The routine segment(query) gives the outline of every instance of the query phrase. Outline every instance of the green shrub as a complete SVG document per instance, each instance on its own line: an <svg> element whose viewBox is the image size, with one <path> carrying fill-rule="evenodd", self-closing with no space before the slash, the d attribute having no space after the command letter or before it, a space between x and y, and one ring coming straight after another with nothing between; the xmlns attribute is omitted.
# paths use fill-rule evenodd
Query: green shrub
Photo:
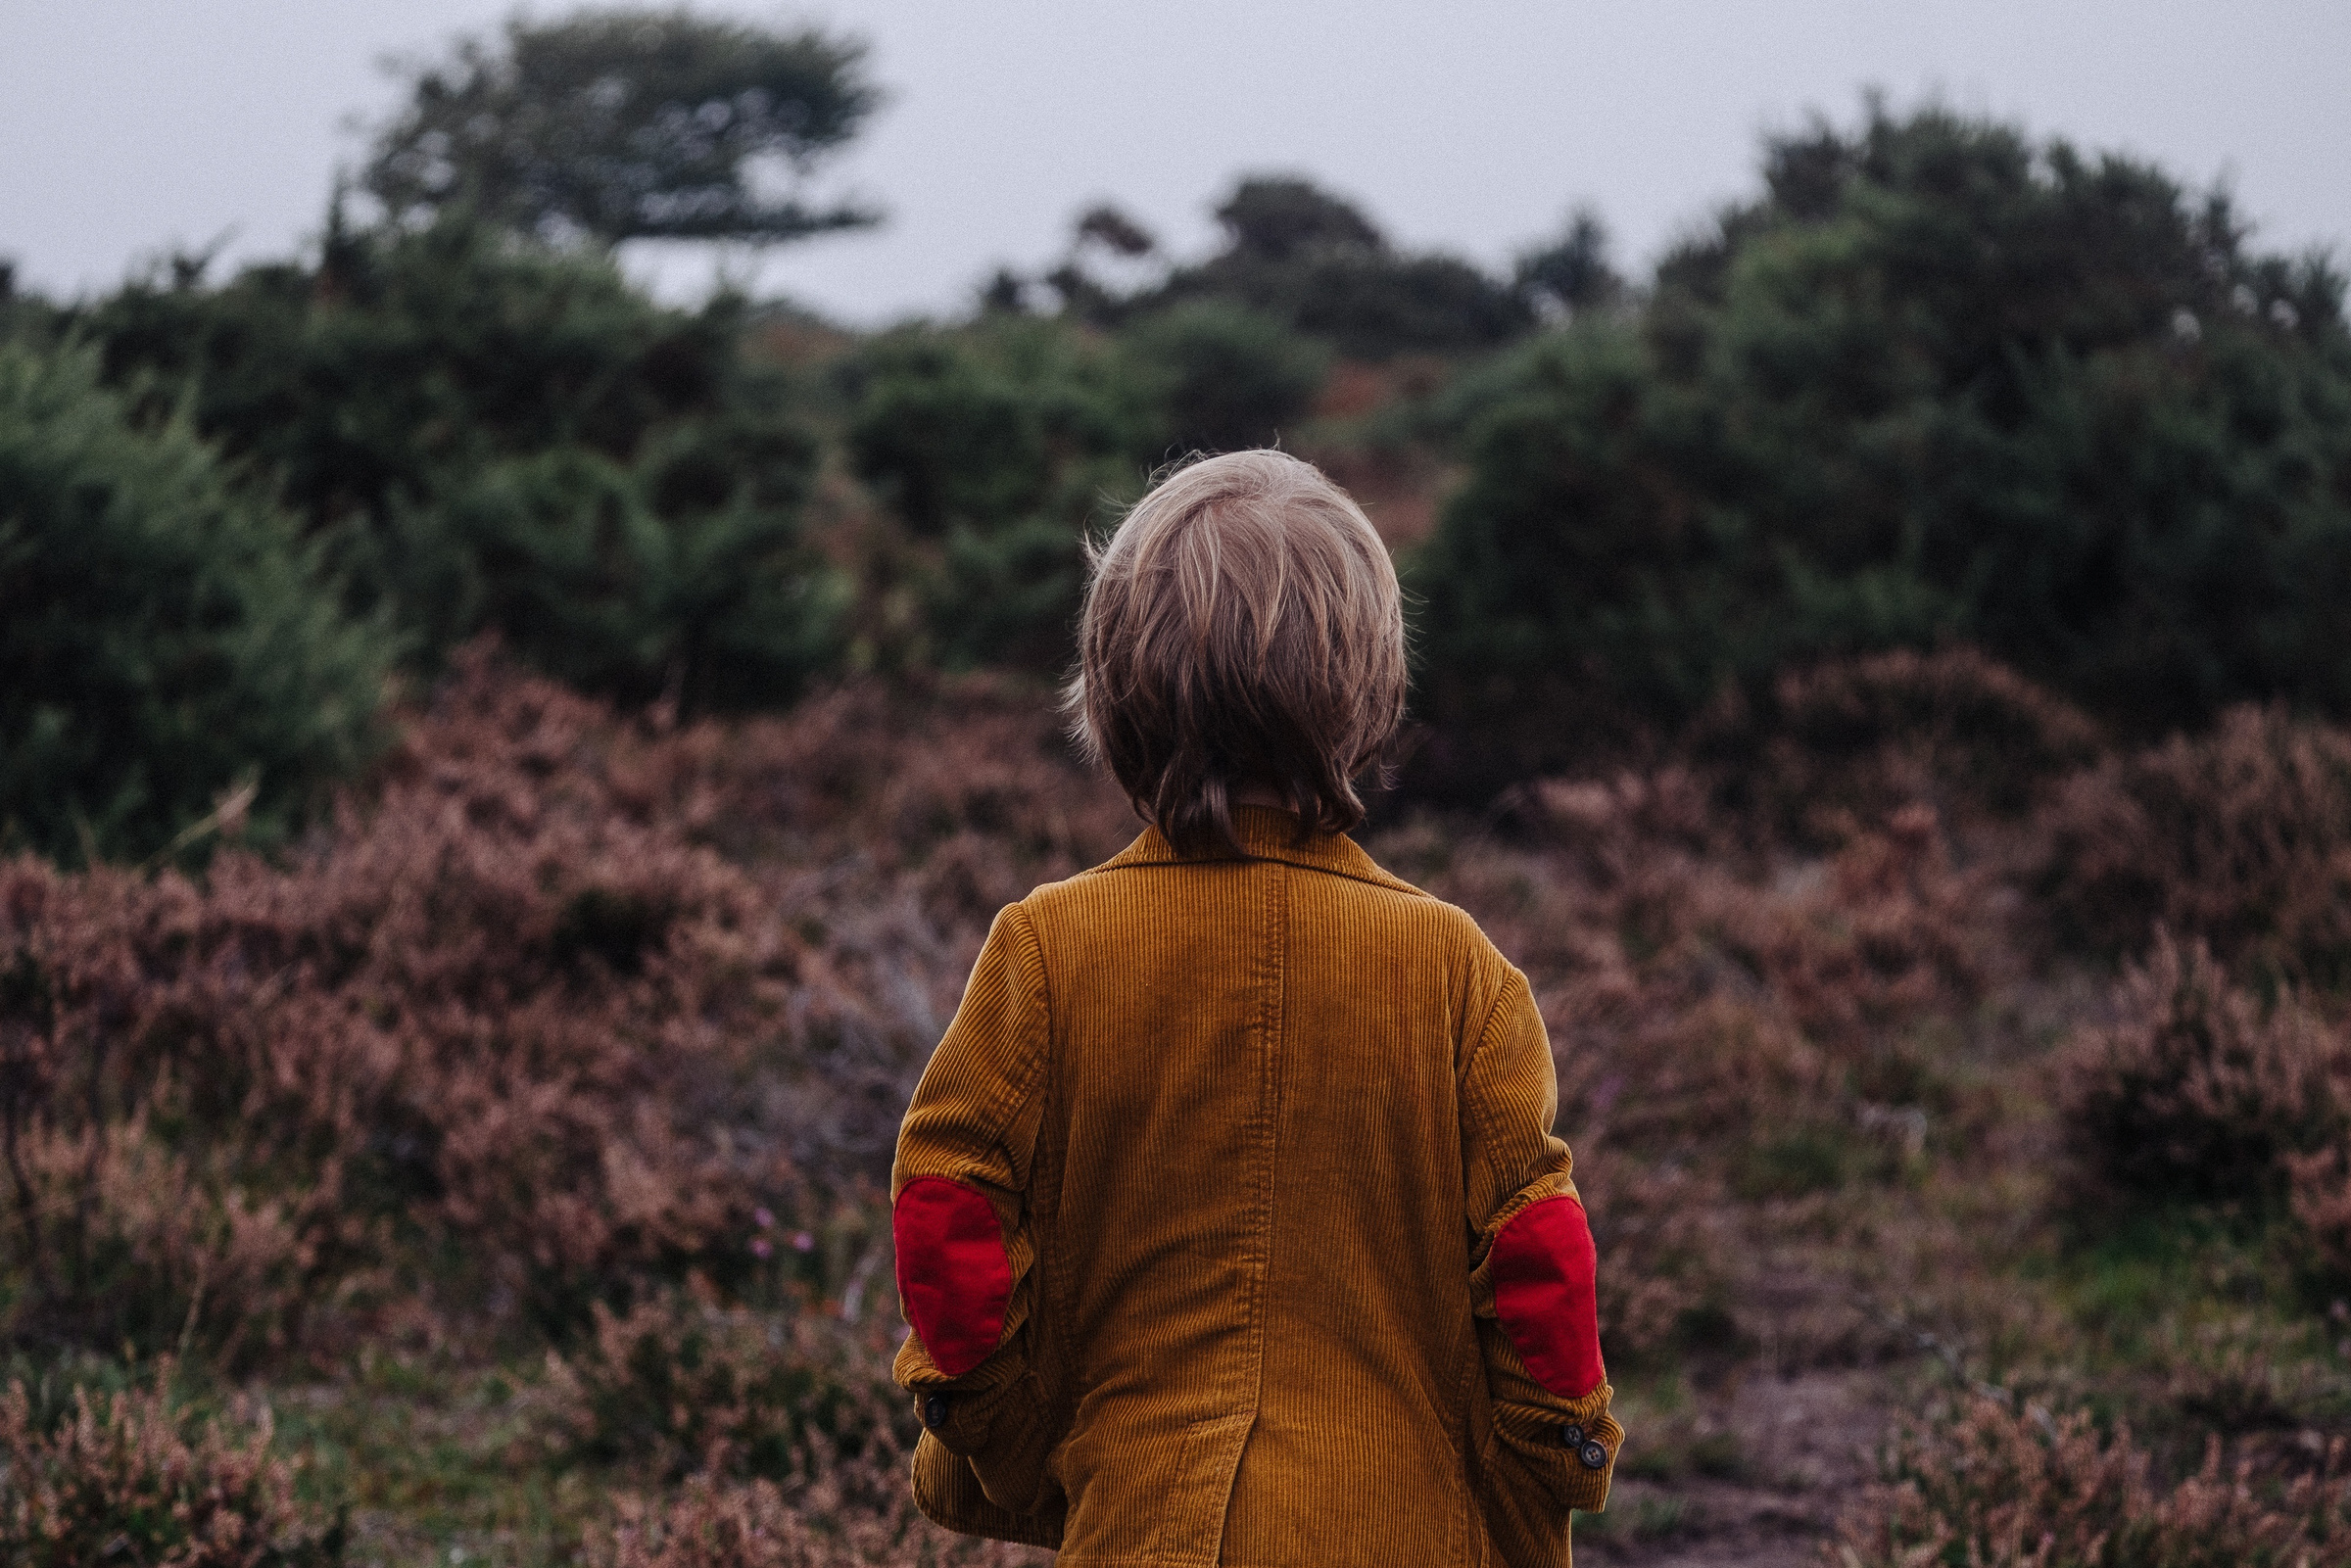
<svg viewBox="0 0 2351 1568"><path fill-rule="evenodd" d="M875 340L843 369L852 407L844 439L852 465L912 534L936 539L959 523L986 533L1038 513L1081 519L1103 484L1132 490L1153 439L1151 409L1122 362L1102 345L1058 322L991 318L970 329L906 328Z"/></svg>
<svg viewBox="0 0 2351 1568"><path fill-rule="evenodd" d="M1048 673L1058 673L1074 656L1076 619L1084 582L1083 536L1076 528L1048 518L1027 518L989 534L960 525L946 538L939 567L925 591L924 605L934 646L940 661L952 669L998 665Z"/></svg>
<svg viewBox="0 0 2351 1568"><path fill-rule="evenodd" d="M1180 302L1223 302L1271 319L1355 358L1380 360L1403 355L1456 355L1493 348L1532 329L1536 316L1523 293L1451 255L1400 253L1354 204L1295 177L1256 176L1241 180L1215 214L1226 237L1225 249L1202 263L1177 269L1160 289L1124 303L1124 312L1148 311Z"/></svg>
<svg viewBox="0 0 2351 1568"><path fill-rule="evenodd" d="M1135 376L1152 389L1163 413L1168 451L1221 452L1275 444L1306 414L1327 369L1327 356L1317 345L1286 329L1279 320L1227 301L1203 300L1181 304L1143 319L1124 333L1123 346L1135 363Z"/></svg>
<svg viewBox="0 0 2351 1568"><path fill-rule="evenodd" d="M1051 485L1050 427L1055 409L955 339L941 335L908 335L875 345L856 368L858 387L846 443L852 465L909 531L920 537L937 537L955 522L990 527L1042 503Z"/></svg>
<svg viewBox="0 0 2351 1568"><path fill-rule="evenodd" d="M923 642L916 655L954 666L998 662L1052 673L1066 664L1074 645L1073 625L1082 581L1082 538L1122 501L1139 495L1148 469L1158 461L1158 415L1129 364L1093 338L1059 322L992 317L970 329L908 328L874 341L843 371L850 411L844 440L852 466L910 536L913 585L923 612Z"/></svg>
<svg viewBox="0 0 2351 1568"><path fill-rule="evenodd" d="M1776 668L1723 565L1722 541L1679 493L1671 463L1651 454L1672 432L1672 412L1651 375L1641 344L1629 330L1605 320L1544 335L1478 381L1463 444L1469 471L1431 537L1401 562L1407 586L1420 599L1419 712L1438 723L1463 755L1438 759L1473 788L1565 770L1602 731L1622 733L1630 716L1694 714L1727 669Z"/></svg>
<svg viewBox="0 0 2351 1568"><path fill-rule="evenodd" d="M91 354L0 344L0 835L56 854L148 855L228 801L231 826L248 798L247 831L265 838L284 832L321 788L368 754L392 643L381 626L346 617L312 546L280 511L231 487L215 452L178 418L140 431L117 396L101 388Z"/></svg>
<svg viewBox="0 0 2351 1568"><path fill-rule="evenodd" d="M1114 345L1068 323L994 314L968 328L905 328L873 341L842 368L848 411L844 440L851 465L908 536L909 577L922 621L915 660L959 668L992 664L1055 674L1069 661L1083 575L1083 538L1140 493L1152 468L1194 449L1222 450L1271 442L1309 404L1321 379L1323 355L1275 321L1227 302L1179 305L1142 321Z"/></svg>
<svg viewBox="0 0 2351 1568"><path fill-rule="evenodd" d="M2158 733L2248 696L2290 695L2335 712L2351 704L2351 354L2339 277L2320 262L2258 255L2224 200L2195 201L2157 169L1933 110L1898 119L1878 111L1850 134L1821 126L1767 148L1766 192L1661 264L1653 292L1633 316L1583 320L1530 342L1463 394L1467 474L1413 574L1426 601L1427 712L1510 773L1564 767L1612 714L1672 723L1698 710L1731 680L1754 689L1787 665L1844 653L1965 641L2131 733Z"/></svg>
<svg viewBox="0 0 2351 1568"><path fill-rule="evenodd" d="M670 691L688 707L781 702L839 656L845 591L801 540L800 508L813 478L817 446L797 416L791 378L748 355L746 307L726 297L694 313L658 308L601 259L539 248L457 214L421 229L330 234L317 265L261 265L215 289L187 266L172 279L136 282L85 311L77 327L103 347L110 377L189 407L199 428L281 494L313 537L328 541L360 605L389 604L429 661L485 629L502 632L509 649L561 678L638 698Z"/></svg>

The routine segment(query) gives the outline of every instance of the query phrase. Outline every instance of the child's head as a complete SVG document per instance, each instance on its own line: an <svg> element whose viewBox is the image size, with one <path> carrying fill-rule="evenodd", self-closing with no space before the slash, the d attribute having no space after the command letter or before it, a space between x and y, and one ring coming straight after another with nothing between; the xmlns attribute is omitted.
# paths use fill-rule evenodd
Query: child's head
<svg viewBox="0 0 2351 1568"><path fill-rule="evenodd" d="M1300 814L1302 831L1352 829L1365 815L1353 784L1401 722L1408 681L1399 586L1384 546L1359 507L1314 466L1275 451L1249 451L1199 460L1175 472L1144 498L1095 555L1080 627L1080 671L1068 693L1083 744L1110 768L1136 806L1186 855L1234 848L1229 812L1236 793L1269 792Z"/></svg>

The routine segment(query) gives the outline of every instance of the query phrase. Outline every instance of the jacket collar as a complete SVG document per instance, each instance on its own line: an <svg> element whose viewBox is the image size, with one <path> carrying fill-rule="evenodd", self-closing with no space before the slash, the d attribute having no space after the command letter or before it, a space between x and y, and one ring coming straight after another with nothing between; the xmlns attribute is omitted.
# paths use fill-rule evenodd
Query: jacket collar
<svg viewBox="0 0 2351 1568"><path fill-rule="evenodd" d="M1232 810L1233 830L1247 859L1273 860L1405 892L1417 893L1421 890L1382 870L1358 844L1343 834L1318 833L1302 844L1297 840L1297 815L1277 808L1247 805ZM1223 854L1186 863L1156 826L1150 826L1123 852L1093 870L1105 872L1135 867L1183 864L1207 864L1233 858Z"/></svg>

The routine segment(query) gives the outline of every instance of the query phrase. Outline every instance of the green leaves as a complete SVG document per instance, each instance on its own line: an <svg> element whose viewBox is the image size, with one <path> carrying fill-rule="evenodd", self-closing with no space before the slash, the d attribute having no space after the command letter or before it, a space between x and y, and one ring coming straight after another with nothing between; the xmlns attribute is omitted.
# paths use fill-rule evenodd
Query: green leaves
<svg viewBox="0 0 2351 1568"><path fill-rule="evenodd" d="M1275 444L1305 417L1328 368L1329 356L1319 345L1290 331L1278 320L1227 301L1202 300L1177 305L1134 324L1122 341L1139 382L1151 392L1162 412L1168 451L1221 452Z"/></svg>
<svg viewBox="0 0 2351 1568"><path fill-rule="evenodd" d="M414 71L409 107L380 131L362 182L396 216L460 210L547 240L582 237L606 244L642 237L776 241L876 221L872 214L850 206L822 208L764 190L777 175L796 176L852 136L880 97L860 74L863 45L811 30L789 34L674 12L588 11L553 23L507 22L502 51L475 37L462 40L446 62Z"/></svg>
<svg viewBox="0 0 2351 1568"><path fill-rule="evenodd" d="M319 555L279 509L230 489L215 453L180 420L145 432L133 427L119 398L99 387L93 355L0 344L0 834L65 858L100 853L138 856L162 848L250 781L261 786L249 827L264 837L285 831L302 805L370 749L386 670L396 645L381 618L355 620L344 614Z"/></svg>
<svg viewBox="0 0 2351 1568"><path fill-rule="evenodd" d="M1304 417L1328 364L1323 351L1271 319L1226 300L1182 303L1143 318L1113 341L1067 321L991 314L964 329L906 328L875 340L843 366L844 443L852 467L905 532L902 566L920 617L918 653L955 668L993 663L1058 675L1073 653L1072 629L1083 584L1083 540L1140 496L1152 471L1188 452L1270 445Z"/></svg>
<svg viewBox="0 0 2351 1568"><path fill-rule="evenodd" d="M537 666L597 689L645 699L667 692L690 708L784 702L840 654L845 588L803 542L802 511L818 454L787 372L754 356L745 308L725 298L697 311L665 310L632 289L607 261L550 251L455 216L425 229L333 236L317 269L257 268L218 288L133 286L96 308L84 325L120 374L188 403L201 428L281 492L344 573L355 605L387 608L428 659L486 630Z"/></svg>
<svg viewBox="0 0 2351 1568"><path fill-rule="evenodd" d="M872 343L841 371L848 411L844 442L852 467L895 517L907 537L899 563L920 612L917 654L959 667L997 662L1056 674L1068 660L1082 579L1082 538L1141 493L1146 476L1168 449L1145 380L1111 347L1062 322L991 317L965 331L907 328Z"/></svg>
<svg viewBox="0 0 2351 1568"><path fill-rule="evenodd" d="M1476 731L1496 767L1560 767L1600 724L1678 723L1727 682L1752 685L1785 664L1875 648L1969 641L2135 732L2195 723L2234 699L2284 695L2342 712L2351 685L2351 338L2343 329L2340 280L2319 262L2254 255L2224 199L2196 203L2159 170L1934 110L1896 119L1879 110L1849 134L1820 125L1768 149L1765 194L1661 263L1654 291L1629 321L1582 318L1526 346L1464 392L1470 475L1413 570L1427 602L1428 711Z"/></svg>

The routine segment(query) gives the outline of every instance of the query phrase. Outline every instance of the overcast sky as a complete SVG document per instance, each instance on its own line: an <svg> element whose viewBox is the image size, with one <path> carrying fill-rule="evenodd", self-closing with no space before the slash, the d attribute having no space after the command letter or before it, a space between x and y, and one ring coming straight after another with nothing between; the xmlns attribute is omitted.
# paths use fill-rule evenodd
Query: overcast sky
<svg viewBox="0 0 2351 1568"><path fill-rule="evenodd" d="M1759 135L1820 111L1848 123L1871 85L1904 107L1927 97L2023 121L2036 132L2151 157L2193 184L2225 179L2270 248L2351 247L2351 0L834 0L802 8L709 3L701 9L772 21L810 20L865 37L889 103L826 179L888 212L883 228L733 259L736 273L853 323L963 309L992 266L1050 261L1084 204L1111 198L1182 253L1206 247L1213 202L1241 170L1300 170L1358 200L1400 241L1500 262L1589 201L1616 233L1619 263L1637 266L1719 203L1752 189ZM62 294L107 287L144 258L220 241L227 261L289 254L316 234L333 173L363 146L352 119L382 116L397 98L379 64L387 54L434 52L456 30L495 25L512 7L474 0L0 0L0 250L27 285ZM706 288L714 259L701 252L626 259L674 298Z"/></svg>

